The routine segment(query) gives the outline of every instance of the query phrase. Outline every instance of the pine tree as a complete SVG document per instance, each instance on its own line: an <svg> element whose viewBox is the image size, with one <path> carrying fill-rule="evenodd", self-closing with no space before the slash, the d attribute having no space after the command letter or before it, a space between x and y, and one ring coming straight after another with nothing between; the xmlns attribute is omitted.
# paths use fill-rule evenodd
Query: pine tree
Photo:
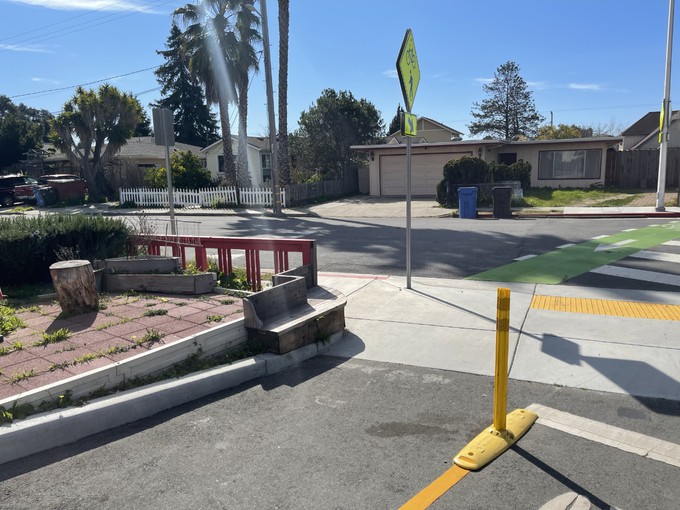
<svg viewBox="0 0 680 510"><path fill-rule="evenodd" d="M155 71L163 98L152 106L167 108L173 112L176 141L202 147L209 145L218 139L216 118L207 106L204 93L196 77L192 75L189 69L189 57L183 47L183 33L173 21L170 33L166 43L167 50L156 52L165 58L166 62Z"/></svg>
<svg viewBox="0 0 680 510"><path fill-rule="evenodd" d="M133 135L135 137L142 137L151 136L152 134L151 126L151 122L145 110L141 110L141 119L135 128Z"/></svg>
<svg viewBox="0 0 680 510"><path fill-rule="evenodd" d="M399 104L397 108L396 114L390 123L387 133L389 135L399 132L401 128L401 117L404 111L400 104Z"/></svg>
<svg viewBox="0 0 680 510"><path fill-rule="evenodd" d="M473 109L471 114L476 120L468 125L471 135L486 133L507 140L519 136L532 137L536 134L539 124L545 119L536 110L531 91L528 90L526 83L519 73L519 67L515 62L509 61L497 68L492 82L483 86L483 90L490 96L481 103L473 103Z"/></svg>

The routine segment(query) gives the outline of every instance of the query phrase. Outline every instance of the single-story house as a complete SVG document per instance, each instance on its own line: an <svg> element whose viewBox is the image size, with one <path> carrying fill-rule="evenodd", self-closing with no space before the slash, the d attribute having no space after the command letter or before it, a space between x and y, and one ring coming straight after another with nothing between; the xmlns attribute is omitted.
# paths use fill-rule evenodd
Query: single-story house
<svg viewBox="0 0 680 510"><path fill-rule="evenodd" d="M114 157L111 163L114 166L119 165L127 167L138 167L142 168L159 167L165 167L166 163L165 158L165 147L156 145L154 137L150 136L144 137L135 137L128 139L128 141ZM61 165L64 170L68 169L72 173L67 155L57 150L51 154L44 157L43 162L54 165ZM190 152L197 156L205 165L205 157L201 151L201 147L182 143L177 143L169 149L171 153L175 151Z"/></svg>
<svg viewBox="0 0 680 510"><path fill-rule="evenodd" d="M621 133L623 140L623 150L659 150L660 111L654 111L648 113L641 118ZM680 148L680 111L672 111L670 127L668 148Z"/></svg>
<svg viewBox="0 0 680 510"><path fill-rule="evenodd" d="M247 147L248 151L248 165L251 176L251 182L254 187L260 187L271 180L272 167L269 140L267 137L253 137L249 136L247 139L248 143ZM223 154L222 139L201 150L206 160L206 167L210 172L213 178L217 179L223 177ZM238 137L232 134L232 149L235 158L238 153Z"/></svg>
<svg viewBox="0 0 680 510"><path fill-rule="evenodd" d="M165 167L165 146L155 145L155 138L151 136L145 137L136 137L130 138L117 154L114 159L128 162L142 168L157 167ZM170 147L170 152L180 151L183 152L190 152L205 164L205 158L199 146L192 145L176 142L175 145Z"/></svg>
<svg viewBox="0 0 680 510"><path fill-rule="evenodd" d="M510 141L490 139L437 142L412 142L412 196L431 197L436 196L436 186L443 178L443 167L448 161L465 156L478 157L487 162L496 162L510 164L522 160L530 163L532 168L531 185L537 187L588 187L593 184L604 183L609 153L617 150L622 140L620 137L517 141ZM371 145L357 145L350 148L368 154L369 194L373 196L404 196L406 192L406 143L386 143Z"/></svg>
<svg viewBox="0 0 680 510"><path fill-rule="evenodd" d="M427 117L418 117L416 125L417 131L417 137L414 138L413 142L422 143L458 141L462 139L463 133ZM396 144L405 143L400 131L398 131L387 136L386 141L387 144Z"/></svg>
<svg viewBox="0 0 680 510"><path fill-rule="evenodd" d="M144 170L149 168L166 166L165 155L165 147L157 145L153 136L131 137L110 162L106 171L107 178L114 189L125 187L136 187L143 186L144 176ZM59 173L74 173L79 174L79 170L72 169L67 156L59 150L41 160ZM190 152L196 156L205 166L205 157L200 147L177 142L170 149L171 153L175 151Z"/></svg>

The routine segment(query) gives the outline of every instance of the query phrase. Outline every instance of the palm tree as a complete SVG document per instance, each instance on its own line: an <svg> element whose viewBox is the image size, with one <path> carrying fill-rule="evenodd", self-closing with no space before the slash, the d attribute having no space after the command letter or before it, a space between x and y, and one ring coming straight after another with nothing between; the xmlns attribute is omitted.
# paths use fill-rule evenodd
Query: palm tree
<svg viewBox="0 0 680 510"><path fill-rule="evenodd" d="M175 10L172 16L179 17L186 26L184 37L187 51L190 56L190 67L204 86L206 98L210 103L219 105L224 161L224 180L227 185L238 186L237 173L231 143L231 129L229 115L229 104L236 103L235 74L229 48L233 47L235 38L229 18L233 15L235 8L240 4L239 0L203 0L196 4L188 4Z"/></svg>
<svg viewBox="0 0 680 510"><path fill-rule="evenodd" d="M238 98L239 129L237 170L240 184L244 186L250 186L251 182L247 156L247 124L249 79L251 70L258 71L258 58L254 46L262 40L258 28L260 24L260 18L251 6L251 2L245 0L240 3L240 7L236 13L236 20L233 41L229 48L230 55L235 73L235 79Z"/></svg>
<svg viewBox="0 0 680 510"><path fill-rule="evenodd" d="M279 18L279 76L278 85L279 89L278 100L279 130L278 128L278 164L279 178L282 185L290 184L290 164L288 152L287 102L288 62L289 22L289 0L278 0Z"/></svg>

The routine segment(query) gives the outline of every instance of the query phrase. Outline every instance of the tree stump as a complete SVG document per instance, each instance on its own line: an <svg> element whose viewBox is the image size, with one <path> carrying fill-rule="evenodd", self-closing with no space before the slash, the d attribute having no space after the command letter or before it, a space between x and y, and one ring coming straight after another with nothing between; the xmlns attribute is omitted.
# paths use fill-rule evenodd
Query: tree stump
<svg viewBox="0 0 680 510"><path fill-rule="evenodd" d="M70 314L80 314L98 309L98 297L92 265L86 260L68 260L55 263L50 266L50 272L60 306L63 312Z"/></svg>

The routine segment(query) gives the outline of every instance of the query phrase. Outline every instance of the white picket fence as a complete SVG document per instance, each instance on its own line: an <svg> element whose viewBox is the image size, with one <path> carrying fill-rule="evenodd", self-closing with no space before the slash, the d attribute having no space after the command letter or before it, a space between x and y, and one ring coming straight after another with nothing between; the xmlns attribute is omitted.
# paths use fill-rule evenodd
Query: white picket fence
<svg viewBox="0 0 680 510"><path fill-rule="evenodd" d="M236 205L237 201L236 187L219 187L217 188L204 188L197 190L189 190L173 189L173 204L189 207L211 207L217 204ZM120 203L133 203L139 207L169 207L168 189L135 188L137 189L120 189ZM256 206L272 206L272 188L239 188L241 205ZM281 205L286 208L286 198L285 189L281 188Z"/></svg>

